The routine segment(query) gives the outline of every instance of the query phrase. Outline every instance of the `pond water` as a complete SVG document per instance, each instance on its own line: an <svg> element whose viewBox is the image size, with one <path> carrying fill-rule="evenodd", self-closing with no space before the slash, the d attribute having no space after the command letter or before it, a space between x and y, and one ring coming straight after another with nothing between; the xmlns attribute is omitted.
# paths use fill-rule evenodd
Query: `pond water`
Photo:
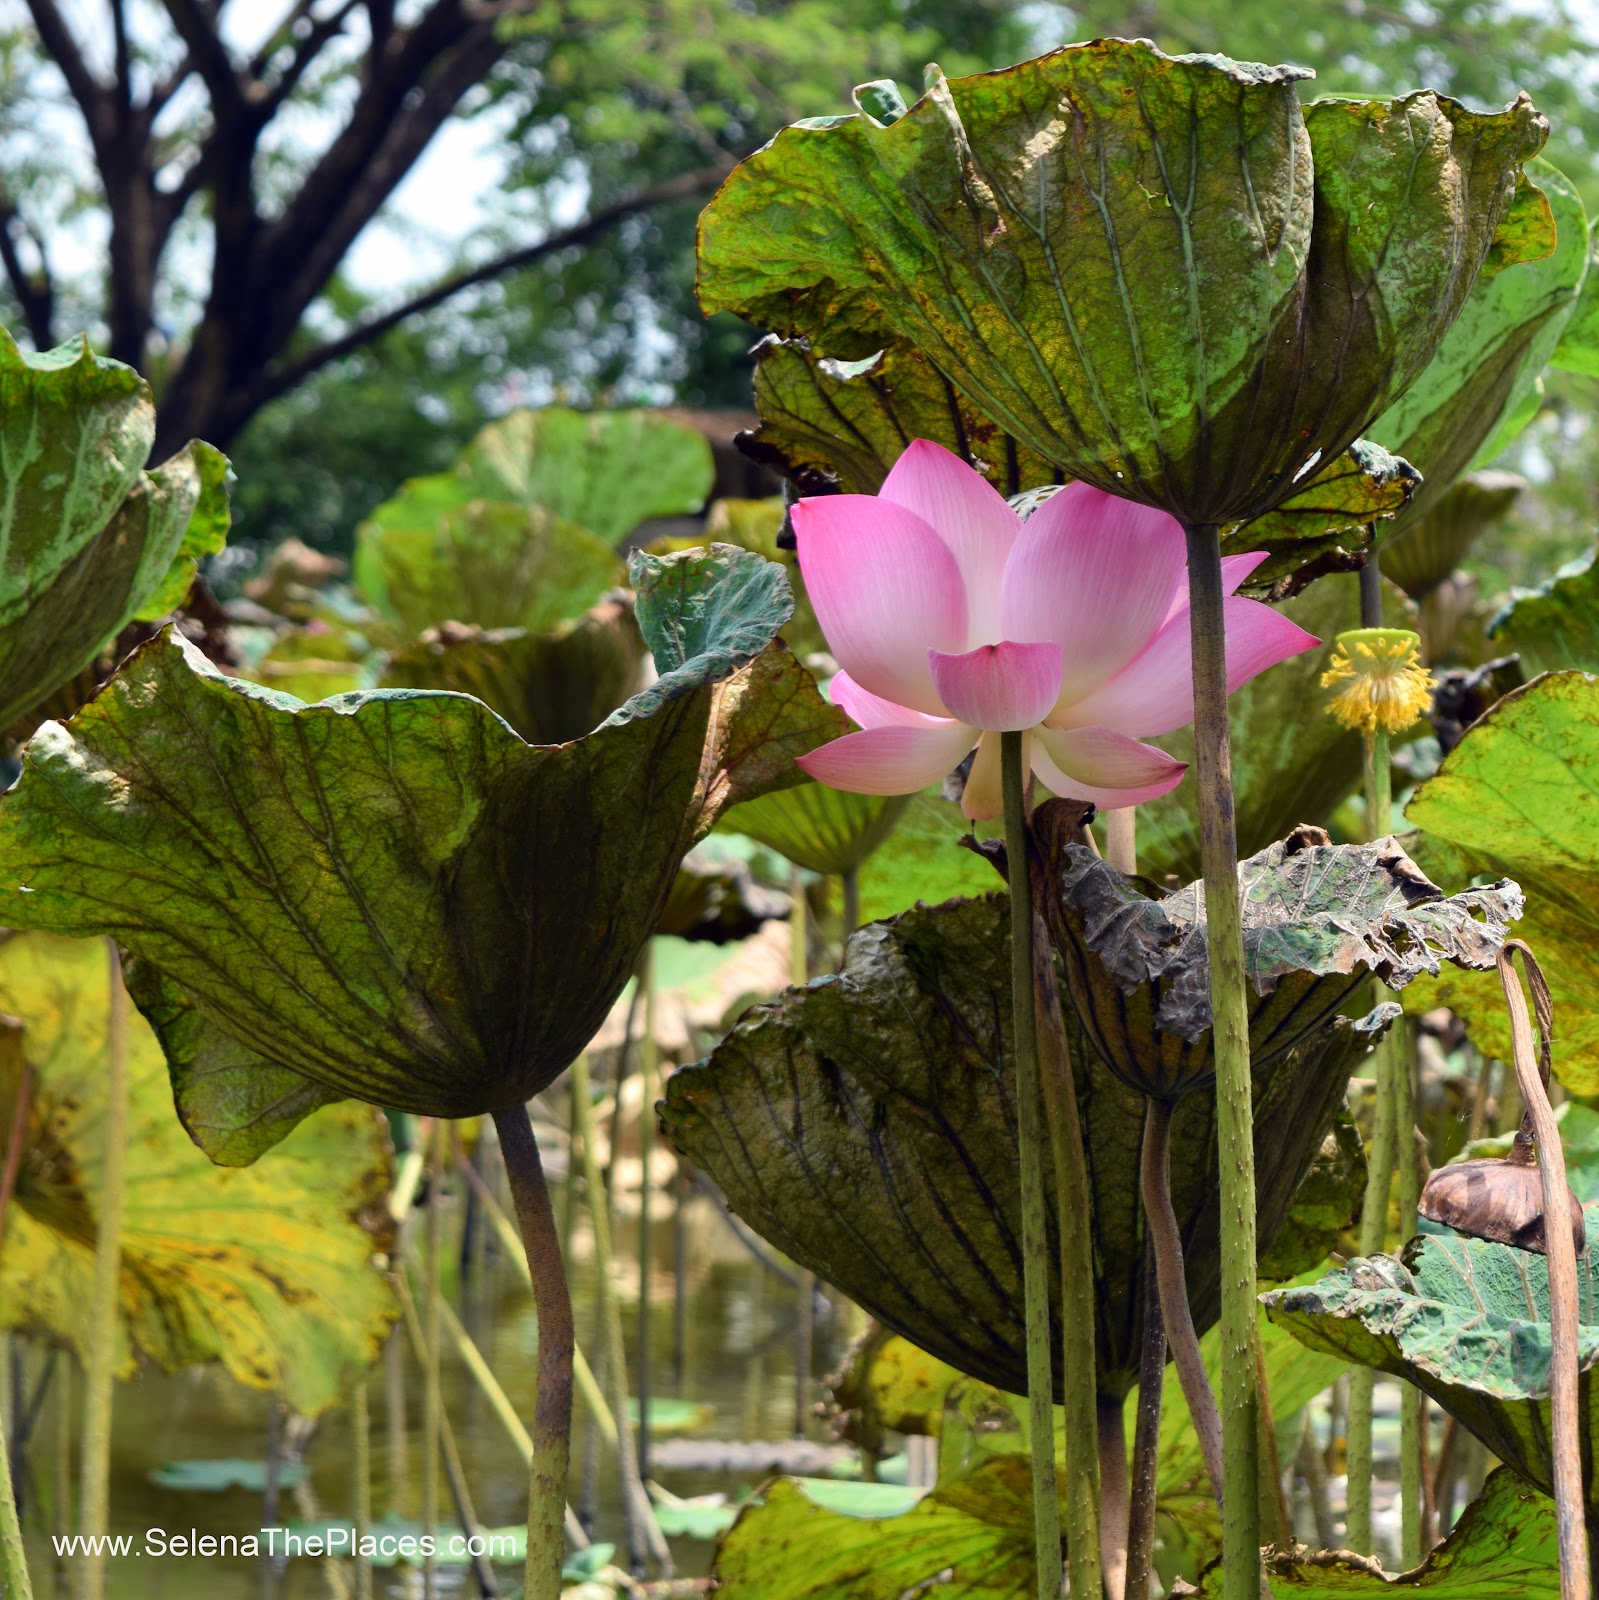
<svg viewBox="0 0 1599 1600"><path fill-rule="evenodd" d="M697 1440L787 1441L793 1437L796 1409L797 1285L758 1261L707 1197L691 1195L676 1223L664 1193L654 1210L650 1382L655 1399L691 1401L704 1409L688 1437ZM142 1544L151 1528L172 1536L258 1534L263 1525L263 1496L256 1490L208 1492L161 1487L151 1476L169 1462L265 1458L270 1403L211 1367L170 1376L148 1369L116 1391L111 1530ZM109 1560L107 1593L114 1600L317 1600L351 1593L349 1564L310 1557L275 1562L257 1558L142 1553ZM490 1246L461 1272L459 1200L451 1196L446 1291L524 1420L531 1416L535 1383L536 1325L530 1296L513 1267ZM504 1428L459 1360L447 1349L440 1381L478 1521L485 1529L521 1524L526 1508L526 1474ZM386 1404L387 1373L381 1362L368 1379L372 1515L418 1519L421 1508L421 1372L407 1348L403 1360L405 1410L397 1454ZM280 1490L279 1525L311 1515L347 1520L353 1509L352 1413L343 1407L321 1418L304 1449L304 1487ZM25 1522L37 1596L69 1592L52 1578L51 1513L55 1428L51 1400L40 1415L29 1453ZM736 1502L770 1473L764 1465L674 1465L682 1441L668 1441L649 1469L652 1480L679 1497L721 1494ZM626 1565L616 1467L602 1451L594 1489L584 1494L584 1463L589 1434L580 1403L574 1441L571 1501L592 1501L594 1539L618 1543L618 1563ZM629 1391L636 1389L637 1220L624 1201L615 1272L629 1347ZM570 1254L579 1343L596 1355L594 1251L580 1212ZM822 1400L821 1376L834 1369L849 1335L846 1313L817 1298L809 1394ZM711 1542L684 1538L670 1541L680 1575L702 1574L710 1567ZM396 1568L374 1572L374 1594L385 1597L421 1595L420 1572ZM469 1568L440 1567L439 1594L477 1594ZM683 1255L682 1338L677 1339L675 1244L681 1238ZM27 1382L36 1381L41 1354L19 1347ZM502 1593L520 1583L519 1565L498 1568ZM454 1527L448 1488L441 1482L441 1522ZM812 1420L807 1431L817 1443L831 1438L826 1426Z"/></svg>

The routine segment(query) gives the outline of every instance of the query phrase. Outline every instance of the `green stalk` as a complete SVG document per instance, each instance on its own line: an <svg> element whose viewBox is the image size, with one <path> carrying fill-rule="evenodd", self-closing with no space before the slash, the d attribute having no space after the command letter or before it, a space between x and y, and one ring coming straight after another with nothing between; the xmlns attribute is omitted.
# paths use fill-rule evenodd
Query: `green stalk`
<svg viewBox="0 0 1599 1600"><path fill-rule="evenodd" d="M639 1134L641 1167L640 1186L640 1215L638 1240L640 1281L636 1335L637 1390L639 1413L637 1444L640 1478L649 1478L652 1338L650 1285L653 1260L653 1227L651 1211L651 1162L653 1147L654 1117L653 1102L657 1088L659 1053L657 1038L655 962L652 944L647 941L641 954L638 980L643 988L643 1034L640 1047L641 1096Z"/></svg>
<svg viewBox="0 0 1599 1600"><path fill-rule="evenodd" d="M1259 1515L1256 1447L1257 1399L1252 1349L1256 1323L1256 1197L1249 1036L1229 740L1222 581L1218 527L1198 524L1187 529L1197 794L1199 803L1216 1081L1221 1243L1221 1411L1223 1435L1223 1575L1226 1600L1252 1600L1259 1588Z"/></svg>
<svg viewBox="0 0 1599 1600"><path fill-rule="evenodd" d="M1152 1245L1146 1243L1143 1271L1144 1326L1139 1367L1125 1594L1124 1600L1149 1600L1157 1497L1160 1414L1167 1343L1155 1278L1156 1271Z"/></svg>
<svg viewBox="0 0 1599 1600"><path fill-rule="evenodd" d="M609 1214L599 1169L592 1124L588 1060L581 1055L571 1068L573 1093L576 1097L583 1154L585 1188L589 1198L597 1291L600 1303L605 1377L611 1382L610 1404L617 1423L618 1459L627 1516L646 1543L650 1555L666 1578L674 1574L669 1550L654 1518L652 1505L640 1479L633 1432L627 1422L627 1366L620 1313L612 1277L612 1245Z"/></svg>
<svg viewBox="0 0 1599 1600"><path fill-rule="evenodd" d="M1399 1236L1404 1241L1416 1232L1420 1185L1415 1136L1416 1120L1415 1067L1407 1021L1402 1018L1394 1024L1387 1069L1395 1085L1397 1103L1394 1130L1395 1155L1398 1168ZM1420 1564L1423 1556L1423 1505L1424 1398L1420 1390L1410 1383L1401 1384L1401 1565L1408 1570Z"/></svg>
<svg viewBox="0 0 1599 1600"><path fill-rule="evenodd" d="M440 1423L442 1408L440 1377L442 1287L440 1282L442 1229L443 1120L434 1118L429 1139L429 1166L424 1259L424 1337L421 1355L424 1364L422 1522L426 1540L423 1570L425 1600L436 1600L438 1585L437 1559L433 1549L438 1523L438 1482L440 1463Z"/></svg>
<svg viewBox="0 0 1599 1600"><path fill-rule="evenodd" d="M6 1419L3 1411L9 1391L10 1340L0 1333L0 1594L11 1600L32 1600L32 1592L10 1470L9 1425L14 1425L16 1419Z"/></svg>
<svg viewBox="0 0 1599 1600"><path fill-rule="evenodd" d="M353 1528L355 1541L354 1578L355 1600L372 1600L372 1566L364 1552L364 1543L369 1534L371 1517L370 1480L370 1420L366 1377L362 1375L356 1379L351 1399Z"/></svg>
<svg viewBox="0 0 1599 1600"><path fill-rule="evenodd" d="M1094 1594L1102 1558L1121 1571L1125 1568L1125 1545L1120 1539L1119 1513L1116 1533L1101 1538L1102 1488L1100 1450L1090 1445L1100 1428L1095 1351L1096 1296L1093 1265L1092 1208L1074 1078L1049 940L1042 918L1034 913L1032 951L1038 1068L1054 1171L1060 1254L1063 1391L1066 1456L1064 1498L1069 1569L1073 1594ZM1112 1497L1107 1481L1103 1499ZM1125 1458L1119 1478L1125 1483Z"/></svg>
<svg viewBox="0 0 1599 1600"><path fill-rule="evenodd" d="M524 1600L559 1600L564 1552L563 1529L572 1409L573 1314L557 1226L526 1105L520 1103L493 1113L515 1205L534 1295L538 1334L538 1371L529 1500Z"/></svg>
<svg viewBox="0 0 1599 1600"><path fill-rule="evenodd" d="M798 1270L796 1291L795 1382L792 1432L795 1438L805 1438L810 1414L810 1377L813 1358L813 1329L812 1312L815 1284L814 1273L806 1267ZM790 890L791 906L789 925L789 981L794 987L802 987L809 982L808 906L803 871L797 866L791 866ZM845 878L843 940L847 942L850 926L849 881Z"/></svg>
<svg viewBox="0 0 1599 1600"><path fill-rule="evenodd" d="M124 1208L129 1087L127 1001L117 946L108 939L107 1069L105 1083L105 1153L92 1296L89 1308L89 1347L85 1368L80 1497L80 1533L96 1543L83 1546L77 1574L77 1600L104 1600L106 1556L98 1538L108 1532L111 1430L119 1319L122 1217Z"/></svg>
<svg viewBox="0 0 1599 1600"><path fill-rule="evenodd" d="M1048 1245L1043 1182L1043 1156L1033 961L1034 924L1031 901L1030 854L1020 731L1001 734L1005 830L1009 868L1013 1044L1019 1149L1025 1328L1038 1600L1053 1600L1061 1593L1060 1522L1053 1445L1053 1406ZM1087 1436L1077 1441L1094 1452L1095 1434L1091 1419ZM1092 1568L1092 1583L1099 1583L1097 1549ZM1073 1582L1073 1591L1082 1596L1094 1592Z"/></svg>

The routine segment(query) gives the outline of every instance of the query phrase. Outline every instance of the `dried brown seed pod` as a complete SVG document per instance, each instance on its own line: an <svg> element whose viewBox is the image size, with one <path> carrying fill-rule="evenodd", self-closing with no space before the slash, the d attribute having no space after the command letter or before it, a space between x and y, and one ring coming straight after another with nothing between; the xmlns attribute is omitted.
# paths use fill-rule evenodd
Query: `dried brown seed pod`
<svg viewBox="0 0 1599 1600"><path fill-rule="evenodd" d="M1546 1253L1543 1198L1533 1136L1525 1124L1517 1133L1509 1155L1456 1163L1434 1170L1424 1187L1418 1207L1421 1216L1470 1236L1485 1239L1536 1253ZM1568 1187L1567 1194L1575 1251L1580 1257L1585 1249L1585 1226L1581 1204Z"/></svg>

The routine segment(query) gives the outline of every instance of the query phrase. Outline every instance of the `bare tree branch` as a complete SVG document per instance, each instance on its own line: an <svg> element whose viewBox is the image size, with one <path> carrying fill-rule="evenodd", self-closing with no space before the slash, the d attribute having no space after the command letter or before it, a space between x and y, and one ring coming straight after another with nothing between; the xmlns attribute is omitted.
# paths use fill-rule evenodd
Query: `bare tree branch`
<svg viewBox="0 0 1599 1600"><path fill-rule="evenodd" d="M114 40L114 66L115 78L114 91L119 115L125 126L132 106L131 56L125 8L126 0L110 0Z"/></svg>
<svg viewBox="0 0 1599 1600"><path fill-rule="evenodd" d="M10 197L0 192L0 256L13 292L23 313L30 337L36 350L43 351L54 346L54 320L55 292L41 242L33 235L42 266L37 274L30 274L19 256L13 228L27 226Z"/></svg>
<svg viewBox="0 0 1599 1600"><path fill-rule="evenodd" d="M90 69L77 41L53 0L28 0L29 10L44 48L65 78L69 90L83 115L91 139L98 146L107 133L104 116L106 91Z"/></svg>
<svg viewBox="0 0 1599 1600"><path fill-rule="evenodd" d="M324 18L314 19L310 28L297 44L293 57L273 83L265 88L257 106L263 124L273 117L292 93L316 58L330 41L343 31L345 24L361 0L344 0L343 4Z"/></svg>
<svg viewBox="0 0 1599 1600"><path fill-rule="evenodd" d="M219 123L237 115L244 99L239 76L221 38L216 19L201 0L164 0L165 9L207 87L212 103L213 116Z"/></svg>
<svg viewBox="0 0 1599 1600"><path fill-rule="evenodd" d="M535 244L512 251L448 277L434 287L331 340L267 369L250 398L250 412L294 388L323 367L359 350L412 317L432 310L465 290L529 266L555 253L589 244L626 218L674 201L696 198L714 191L732 167L732 159L666 179L600 209L573 226L553 232Z"/></svg>

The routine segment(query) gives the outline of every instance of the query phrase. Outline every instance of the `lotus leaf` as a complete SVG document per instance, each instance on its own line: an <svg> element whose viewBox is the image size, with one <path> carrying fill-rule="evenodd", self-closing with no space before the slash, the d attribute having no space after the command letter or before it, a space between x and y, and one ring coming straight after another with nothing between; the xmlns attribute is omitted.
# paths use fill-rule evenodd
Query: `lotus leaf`
<svg viewBox="0 0 1599 1600"><path fill-rule="evenodd" d="M1466 474L1439 496L1429 500L1425 514L1404 518L1402 528L1385 539L1381 555L1381 572L1415 601L1424 599L1456 570L1480 534L1506 514L1526 487L1526 480L1508 472L1484 471Z"/></svg>
<svg viewBox="0 0 1599 1600"><path fill-rule="evenodd" d="M1547 1257L1478 1238L1423 1235L1410 1240L1399 1257L1358 1257L1310 1286L1275 1290L1262 1297L1269 1318L1313 1349L1404 1378L1419 1387L1489 1447L1492 1453L1545 1493L1553 1492L1549 1402L1550 1332ZM1595 1252L1578 1260L1580 1378L1585 1458L1591 1455L1594 1439L1590 1394L1592 1369L1599 1360L1599 1326ZM1585 1471L1590 1506L1599 1505L1590 1472Z"/></svg>
<svg viewBox="0 0 1599 1600"><path fill-rule="evenodd" d="M1473 873L1512 875L1526 893L1526 912L1517 932L1536 951L1551 984L1556 1016L1555 1073L1576 1094L1599 1090L1599 830L1592 798L1599 781L1599 680L1578 671L1547 674L1505 696L1470 727L1433 776L1418 789L1406 808L1406 818L1423 830L1417 852L1425 868L1461 879ZM1509 1059L1510 1039L1500 987L1495 976L1451 972L1423 982L1406 1008L1448 1005L1460 1012L1483 1052Z"/></svg>
<svg viewBox="0 0 1599 1600"><path fill-rule="evenodd" d="M1518 652L1526 675L1572 668L1599 670L1599 566L1593 553L1563 567L1535 591L1515 591L1510 602L1490 623L1490 634L1496 647Z"/></svg>
<svg viewBox="0 0 1599 1600"><path fill-rule="evenodd" d="M1332 845L1323 831L1307 827L1239 864L1245 966L1252 988L1249 1021L1251 1059L1258 1071L1347 1007L1374 976L1394 990L1447 962L1482 969L1493 968L1508 923L1522 913L1522 893L1512 882L1446 895L1423 875L1392 837L1366 845ZM1164 894L1151 883L1121 875L1081 844L1060 841L1049 854L1043 909L1069 981L1073 1003L1095 1048L1123 1082L1160 1098L1173 1098L1214 1075L1203 883ZM1039 814L1047 830L1052 807Z"/></svg>
<svg viewBox="0 0 1599 1600"><path fill-rule="evenodd" d="M150 388L130 367L94 356L82 338L38 354L25 353L0 329L0 578L0 727L8 727L80 670L131 620L163 616L181 603L192 583L200 558L221 548L227 532L226 460L208 445L192 443L152 472L143 470L156 432Z"/></svg>
<svg viewBox="0 0 1599 1600"><path fill-rule="evenodd" d="M146 646L70 725L47 724L29 745L21 784L0 809L0 913L7 924L76 933L110 932L204 1015L208 1067L263 1058L278 1070L268 1103L282 1105L287 1071L336 1093L425 1114L472 1116L526 1099L565 1068L602 1022L659 916L681 857L726 806L793 777L793 755L818 743L815 722L837 717L785 649L763 649L788 610L782 572L751 554L721 550L658 561L635 556L639 619L661 676L592 734L566 746L530 746L476 699L397 690L343 696L313 706L219 675L184 641L167 635ZM196 1055L194 1029L170 1041L177 1062ZM240 1089L235 1103L255 1106L256 1090ZM227 1103L213 1081L207 1106ZM170 1005L151 1013L170 1026Z"/></svg>
<svg viewBox="0 0 1599 1600"><path fill-rule="evenodd" d="M1555 243L1548 205L1519 169L1542 146L1547 126L1524 97L1502 114L1479 115L1429 91L1393 101L1299 103L1300 68L1245 66L1214 56L1167 57L1146 42L1101 40L1058 50L1006 70L950 80L935 72L922 99L886 127L868 113L792 126L737 168L701 218L699 292L707 311L730 310L839 359L864 360L897 340L920 352L992 423L1065 472L1199 523L1233 524L1258 517L1307 492L1318 470L1341 474L1340 458L1426 368L1480 273L1547 256ZM1390 512L1404 498L1375 480L1364 511L1341 494L1341 519ZM1290 538L1286 565L1299 565L1316 542Z"/></svg>
<svg viewBox="0 0 1599 1600"><path fill-rule="evenodd" d="M849 943L844 971L750 1011L705 1063L672 1074L662 1112L667 1135L725 1192L733 1209L774 1245L850 1295L891 1328L958 1369L1013 1392L1024 1392L1018 1168L1009 1052L1008 910L1002 895L917 910L861 929ZM1073 1056L1094 1207L1100 1389L1120 1397L1136 1379L1144 1251L1137 1167L1146 1102L1107 1071L1078 1037ZM1255 1081L1260 1238L1268 1247L1320 1147L1364 1037L1342 1024L1299 1046ZM1180 1102L1173 1122L1173 1200L1185 1240L1190 1296L1201 1329L1219 1312L1218 1189L1214 1096L1202 1088Z"/></svg>
<svg viewBox="0 0 1599 1600"><path fill-rule="evenodd" d="M857 795L808 781L737 806L725 814L720 826L726 831L743 833L807 870L825 874L843 874L858 869L889 836L908 803L908 797Z"/></svg>
<svg viewBox="0 0 1599 1600"><path fill-rule="evenodd" d="M130 1108L120 1294L119 1371L128 1377L141 1356L168 1370L215 1360L246 1386L274 1391L300 1412L316 1415L339 1401L354 1378L374 1363L399 1309L373 1255L390 1247L385 1200L391 1179L386 1127L381 1114L356 1103L325 1109L303 1122L263 1166L247 1172L220 1171L192 1146L174 1119L161 1047L142 1019L129 1017ZM23 1061L34 1069L21 1165L0 1251L0 1326L22 1328L86 1356L104 1152L108 959L104 943L28 933L0 943L0 1008L21 1018L20 1047L0 1056L0 1125L11 1126Z"/></svg>

